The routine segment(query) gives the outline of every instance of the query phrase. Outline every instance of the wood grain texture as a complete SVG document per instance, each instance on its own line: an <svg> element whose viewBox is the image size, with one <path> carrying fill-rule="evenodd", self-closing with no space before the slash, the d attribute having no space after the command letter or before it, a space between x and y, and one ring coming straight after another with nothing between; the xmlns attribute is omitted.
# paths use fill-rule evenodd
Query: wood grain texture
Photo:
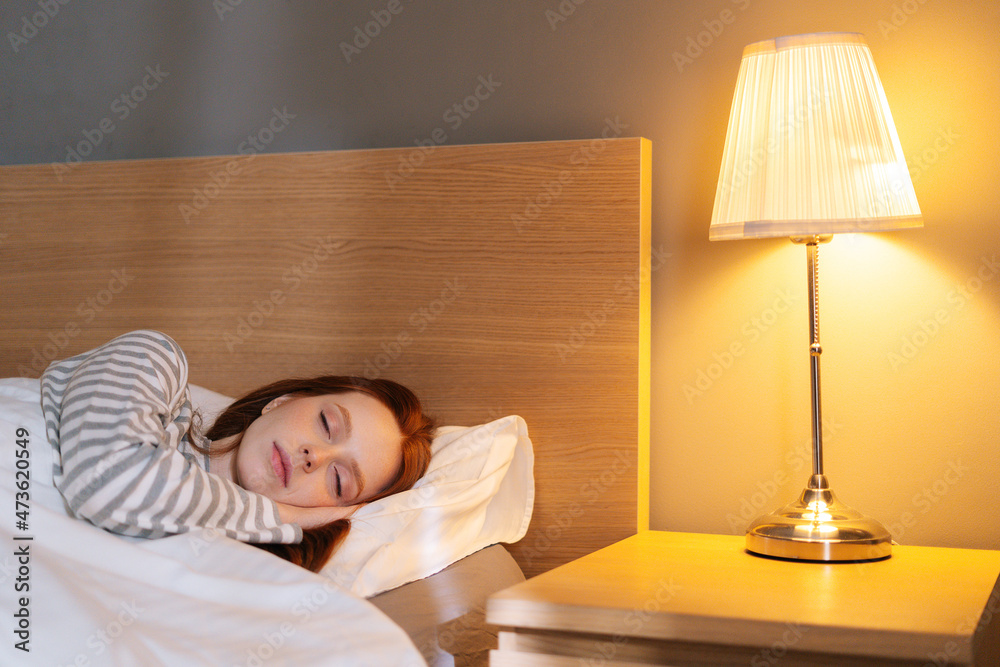
<svg viewBox="0 0 1000 667"><path fill-rule="evenodd" d="M330 372L388 377L411 386L442 423L473 424L511 413L525 417L536 449L537 497L532 529L512 551L529 577L634 533L637 525L637 470L648 470L639 438L648 438L649 142L641 139L608 140L379 150L84 163L58 174L51 165L0 167L0 308L6 317L0 332L0 374L37 376L51 360L65 358L134 328L157 328L175 337L189 355L191 381L234 396L277 378Z"/></svg>
<svg viewBox="0 0 1000 667"><path fill-rule="evenodd" d="M952 665L995 665L1000 653L1000 551L897 546L889 560L867 563L807 563L761 558L745 552L742 536L700 535L646 531L490 597L487 621L514 629L501 641L500 650L541 652L603 660L610 649L616 660L671 664L766 664L770 658L781 658L781 664L934 664L935 655Z"/></svg>

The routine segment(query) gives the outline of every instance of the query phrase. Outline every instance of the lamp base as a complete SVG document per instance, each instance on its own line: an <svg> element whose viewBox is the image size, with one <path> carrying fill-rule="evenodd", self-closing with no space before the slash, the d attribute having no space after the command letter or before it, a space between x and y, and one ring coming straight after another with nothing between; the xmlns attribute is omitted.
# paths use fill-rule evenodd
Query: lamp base
<svg viewBox="0 0 1000 667"><path fill-rule="evenodd" d="M756 554L779 558L827 562L880 560L891 556L891 535L880 523L837 501L824 475L812 475L798 500L783 507L771 514L760 517L749 526L746 535L746 550Z"/></svg>

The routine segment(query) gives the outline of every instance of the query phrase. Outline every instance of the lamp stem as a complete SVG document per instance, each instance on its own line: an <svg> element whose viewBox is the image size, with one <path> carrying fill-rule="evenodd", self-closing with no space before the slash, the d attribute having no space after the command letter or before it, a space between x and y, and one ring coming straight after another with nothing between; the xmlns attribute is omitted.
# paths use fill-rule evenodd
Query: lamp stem
<svg viewBox="0 0 1000 667"><path fill-rule="evenodd" d="M823 475L822 429L820 385L820 356L822 352L819 335L818 271L818 252L819 238L813 238L806 243L809 293L810 305L809 313L810 329L810 346L812 429L813 451L813 475Z"/></svg>
<svg viewBox="0 0 1000 667"><path fill-rule="evenodd" d="M809 298L813 449L813 473L799 499L769 514L757 518L747 529L746 546L751 553L775 557L829 562L877 560L891 556L891 536L884 526L837 500L823 472L821 411L820 406L820 355L818 295L818 245L830 241L831 235L792 237L794 243L805 245L807 250Z"/></svg>

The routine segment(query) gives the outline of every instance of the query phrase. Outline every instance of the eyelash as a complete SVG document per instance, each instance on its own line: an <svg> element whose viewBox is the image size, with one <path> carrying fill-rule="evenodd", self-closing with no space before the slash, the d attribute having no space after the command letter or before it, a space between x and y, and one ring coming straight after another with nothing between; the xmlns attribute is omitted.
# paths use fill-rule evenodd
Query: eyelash
<svg viewBox="0 0 1000 667"><path fill-rule="evenodd" d="M341 478L338 470L335 469L336 494L338 498L342 496L342 491ZM325 413L321 411L320 415L322 424L328 438L331 437L331 432L329 424L326 418Z"/></svg>

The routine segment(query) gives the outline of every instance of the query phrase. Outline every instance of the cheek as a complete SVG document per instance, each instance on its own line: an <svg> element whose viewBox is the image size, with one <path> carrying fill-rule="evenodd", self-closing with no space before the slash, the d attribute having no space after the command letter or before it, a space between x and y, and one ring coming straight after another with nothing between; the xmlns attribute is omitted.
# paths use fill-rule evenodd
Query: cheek
<svg viewBox="0 0 1000 667"><path fill-rule="evenodd" d="M261 486L261 472L257 470L245 460L241 460L238 456L236 465L235 476L236 483L246 490L253 492L260 492Z"/></svg>
<svg viewBox="0 0 1000 667"><path fill-rule="evenodd" d="M247 438L248 431L235 453L234 460L234 481L243 488L251 492L262 493L266 486L268 471L263 467L268 463L265 459L253 446L252 439Z"/></svg>
<svg viewBox="0 0 1000 667"><path fill-rule="evenodd" d="M312 475L301 479L293 492L296 501L305 506L320 507L325 507L336 506L336 500L330 496L324 479L317 475Z"/></svg>

